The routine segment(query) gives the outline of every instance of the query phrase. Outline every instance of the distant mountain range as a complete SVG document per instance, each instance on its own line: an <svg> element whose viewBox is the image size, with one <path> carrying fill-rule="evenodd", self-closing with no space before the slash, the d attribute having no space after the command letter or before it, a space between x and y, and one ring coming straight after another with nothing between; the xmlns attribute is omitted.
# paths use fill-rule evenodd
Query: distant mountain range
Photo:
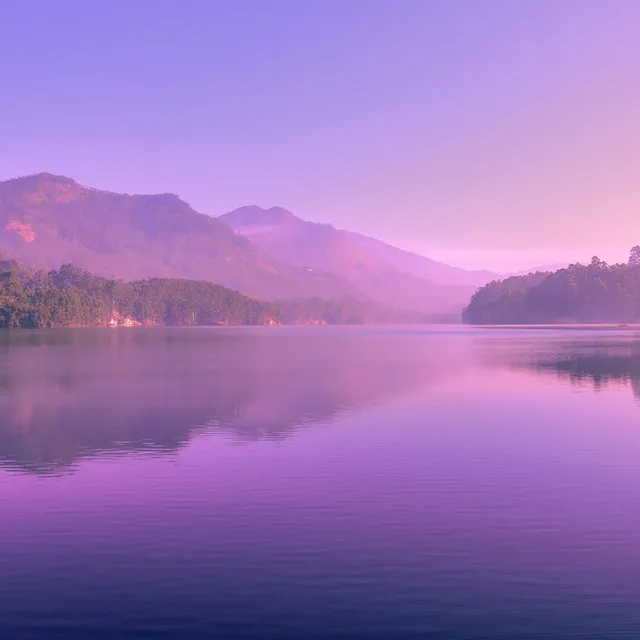
<svg viewBox="0 0 640 640"><path fill-rule="evenodd" d="M39 269L55 269L68 262L101 275L129 280L151 277L187 278L211 281L260 299L322 298L327 299L349 297L374 301L400 309L432 313L459 313L477 288L499 276L487 271L467 271L402 250L366 236L307 221L282 208L244 207L216 218L198 212L174 194L140 195L119 194L85 187L69 178L45 173L0 182L0 254Z"/></svg>
<svg viewBox="0 0 640 640"><path fill-rule="evenodd" d="M264 255L298 267L330 272L349 281L368 297L397 308L431 312L457 312L464 306L478 287L498 276L486 271L466 271L393 247L378 240L355 233L337 229L331 225L309 222L280 207L266 209L256 206L247 206L223 215L219 218L257 246Z"/></svg>

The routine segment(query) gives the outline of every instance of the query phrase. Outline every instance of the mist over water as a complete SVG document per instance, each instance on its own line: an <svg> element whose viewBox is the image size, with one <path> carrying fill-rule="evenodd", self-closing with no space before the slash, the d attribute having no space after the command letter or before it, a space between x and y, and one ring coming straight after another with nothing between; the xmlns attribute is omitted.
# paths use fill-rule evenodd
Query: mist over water
<svg viewBox="0 0 640 640"><path fill-rule="evenodd" d="M640 334L630 331L437 328L298 328L67 330L0 332L0 636L9 638L342 637L373 638L634 638L640 636L640 508L637 498L640 487Z"/></svg>

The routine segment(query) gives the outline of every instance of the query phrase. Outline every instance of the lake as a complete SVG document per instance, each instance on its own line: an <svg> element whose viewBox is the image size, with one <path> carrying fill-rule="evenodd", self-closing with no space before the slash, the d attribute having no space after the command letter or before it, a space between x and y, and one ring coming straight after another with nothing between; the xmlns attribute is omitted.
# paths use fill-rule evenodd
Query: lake
<svg viewBox="0 0 640 640"><path fill-rule="evenodd" d="M254 328L53 330L0 332L0 637L9 639L258 638L594 639L640 638L640 334L634 330L555 329L274 327Z"/></svg>

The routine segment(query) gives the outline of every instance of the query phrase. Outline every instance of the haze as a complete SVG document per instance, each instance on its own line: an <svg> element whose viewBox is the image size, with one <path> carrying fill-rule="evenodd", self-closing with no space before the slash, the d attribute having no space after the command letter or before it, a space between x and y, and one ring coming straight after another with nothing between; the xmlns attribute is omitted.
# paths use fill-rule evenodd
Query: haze
<svg viewBox="0 0 640 640"><path fill-rule="evenodd" d="M311 220L333 223L463 267L507 270L598 255L610 261L625 259L629 246L640 241L640 206L639 59L640 5L635 1L435 2L419 1L234 2L4 2L0 26L1 84L0 180L41 171L70 175L85 184L121 192L176 192L198 210L215 216L245 204L281 205Z"/></svg>

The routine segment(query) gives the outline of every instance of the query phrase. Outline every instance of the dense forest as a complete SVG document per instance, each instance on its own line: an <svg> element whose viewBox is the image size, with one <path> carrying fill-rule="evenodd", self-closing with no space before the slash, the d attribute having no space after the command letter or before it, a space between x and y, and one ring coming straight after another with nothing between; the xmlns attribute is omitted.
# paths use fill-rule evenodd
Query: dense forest
<svg viewBox="0 0 640 640"><path fill-rule="evenodd" d="M351 324L429 321L435 318L394 312L374 304L346 297L333 302L312 298L302 300L261 302L214 283L180 279L157 278L128 282L99 277L68 264L49 272L32 270L19 266L15 261L0 261L0 327L40 328L44 327L146 325L212 325L221 324L244 325L277 324Z"/></svg>
<svg viewBox="0 0 640 640"><path fill-rule="evenodd" d="M523 324L568 323L632 323L640 321L640 247L633 247L628 263L609 265L594 256L588 266L578 263L554 272L540 272L491 282L478 290L463 313L463 321L470 324Z"/></svg>

